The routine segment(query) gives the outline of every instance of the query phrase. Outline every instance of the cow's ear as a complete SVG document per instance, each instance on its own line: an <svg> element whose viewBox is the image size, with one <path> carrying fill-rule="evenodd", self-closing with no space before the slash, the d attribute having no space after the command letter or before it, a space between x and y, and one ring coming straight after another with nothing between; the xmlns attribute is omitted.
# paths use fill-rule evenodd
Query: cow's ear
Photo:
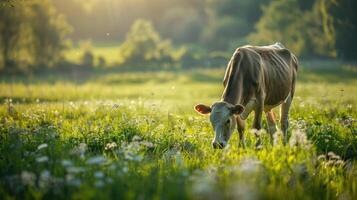
<svg viewBox="0 0 357 200"><path fill-rule="evenodd" d="M201 104L197 104L194 108L196 111L197 112L201 114L209 114L211 111L211 107Z"/></svg>
<svg viewBox="0 0 357 200"><path fill-rule="evenodd" d="M241 114L244 110L244 106L241 105L241 104L237 104L235 105L230 108L232 113L233 114L237 114L235 115Z"/></svg>

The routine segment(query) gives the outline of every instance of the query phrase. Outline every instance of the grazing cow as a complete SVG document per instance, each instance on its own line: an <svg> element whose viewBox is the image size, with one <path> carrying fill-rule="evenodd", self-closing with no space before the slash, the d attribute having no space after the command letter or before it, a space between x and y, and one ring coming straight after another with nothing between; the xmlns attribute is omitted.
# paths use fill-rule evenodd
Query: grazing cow
<svg viewBox="0 0 357 200"><path fill-rule="evenodd" d="M257 130L261 130L262 113L265 112L267 117L268 129L272 140L272 136L276 131L276 127L274 113L271 109L281 104L281 112L280 119L284 145L287 141L288 119L289 110L295 91L295 84L298 67L297 57L293 54L280 43L267 46L244 46L236 49L227 66L223 82L224 90L220 101L216 102L211 106L201 104L195 105L195 110L202 114L210 114L210 120L214 130L215 134L212 145L215 148L221 148L225 147L236 125L238 130L241 144L245 147L244 134L245 120L254 109L255 114L253 124L253 128ZM259 135L256 146L260 146L260 138Z"/></svg>

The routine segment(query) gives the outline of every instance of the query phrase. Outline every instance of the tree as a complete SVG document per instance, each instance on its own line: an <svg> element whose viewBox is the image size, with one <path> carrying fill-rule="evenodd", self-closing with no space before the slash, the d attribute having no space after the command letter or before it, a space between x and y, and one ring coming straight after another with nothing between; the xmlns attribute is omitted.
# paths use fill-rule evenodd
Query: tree
<svg viewBox="0 0 357 200"><path fill-rule="evenodd" d="M164 13L162 18L159 24L160 24L159 29L163 36L169 37L176 43L193 43L198 41L202 31L204 24L203 17L199 15L196 10L188 8L175 7L168 10Z"/></svg>
<svg viewBox="0 0 357 200"><path fill-rule="evenodd" d="M356 10L357 6L357 1L353 0L318 0L319 10L322 16L323 22L323 26L325 34L327 35L329 39L334 41L337 54L340 58L351 59L357 59L357 42L356 38L357 32L357 14Z"/></svg>
<svg viewBox="0 0 357 200"><path fill-rule="evenodd" d="M144 20L138 19L140 20L135 21L130 30L127 34L124 43L120 47L119 53L120 57L120 64L140 65L145 63L146 65L150 64L167 63L172 61L172 53L173 51L170 40L162 40L160 36L154 28L151 22Z"/></svg>
<svg viewBox="0 0 357 200"><path fill-rule="evenodd" d="M321 15L318 11L318 5L314 4L311 9L301 8L298 0L280 0L276 1L273 1L263 9L263 15L256 25L256 32L249 35L248 39L254 44L266 45L278 41L283 43L295 53L301 55L309 57L314 56L323 56L334 57L335 55L333 40L332 40L324 33L322 24Z"/></svg>
<svg viewBox="0 0 357 200"><path fill-rule="evenodd" d="M9 4L0 4L0 48L1 52L0 61L0 68L7 71L26 70L42 67L47 67L52 65L60 59L66 43L65 37L69 32L70 28L62 16L58 14L52 5L49 0L31 0L27 1L14 1Z"/></svg>
<svg viewBox="0 0 357 200"><path fill-rule="evenodd" d="M15 7L11 4L4 3L0 5L0 44L1 54L0 61L1 59L0 65L0 69L7 68L11 68L16 65L17 61L18 61L14 53L16 51L23 48L22 46L19 46L19 40L24 36L20 33L23 33L22 28L23 30L24 8L20 5Z"/></svg>
<svg viewBox="0 0 357 200"><path fill-rule="evenodd" d="M262 6L270 2L270 0L242 0L238 1L234 0L210 0L207 5L209 14L207 14L210 18L202 36L202 41L205 45L211 49L218 50L231 50L232 46L237 46L243 44L246 36L254 30L254 25L259 19L262 13Z"/></svg>
<svg viewBox="0 0 357 200"><path fill-rule="evenodd" d="M33 0L31 7L31 18L30 25L33 32L33 36L32 47L34 51L33 57L34 55L35 66L52 66L59 61L62 57L63 50L67 48L66 37L71 31L71 27L67 23L62 15L58 14L52 4L47 0Z"/></svg>

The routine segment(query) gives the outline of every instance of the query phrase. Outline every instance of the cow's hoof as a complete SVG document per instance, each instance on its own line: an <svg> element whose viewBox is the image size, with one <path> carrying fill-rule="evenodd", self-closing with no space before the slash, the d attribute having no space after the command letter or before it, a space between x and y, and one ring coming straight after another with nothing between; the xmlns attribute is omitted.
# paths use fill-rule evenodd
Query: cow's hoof
<svg viewBox="0 0 357 200"><path fill-rule="evenodd" d="M257 150L261 150L263 147L262 143L261 142L257 142L255 146L256 151Z"/></svg>

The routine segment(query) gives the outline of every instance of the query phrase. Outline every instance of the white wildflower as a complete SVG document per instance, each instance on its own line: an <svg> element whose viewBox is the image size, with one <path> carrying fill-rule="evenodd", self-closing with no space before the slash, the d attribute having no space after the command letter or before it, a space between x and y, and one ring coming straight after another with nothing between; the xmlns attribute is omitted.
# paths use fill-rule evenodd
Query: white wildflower
<svg viewBox="0 0 357 200"><path fill-rule="evenodd" d="M85 171L86 170L82 167L68 166L70 167L66 167L68 168L66 169L68 173L77 174L75 173L80 173Z"/></svg>
<svg viewBox="0 0 357 200"><path fill-rule="evenodd" d="M42 144L40 144L37 148L37 150L40 150L48 147L48 144L44 143Z"/></svg>
<svg viewBox="0 0 357 200"><path fill-rule="evenodd" d="M306 136L305 132L301 131L303 130L298 129L297 130L293 130L292 133L292 134L289 141L290 147L299 146L303 146L308 144L307 136Z"/></svg>
<svg viewBox="0 0 357 200"><path fill-rule="evenodd" d="M30 186L34 185L35 179L36 179L36 175L34 173L26 171L23 171L21 174L21 179L23 184L26 185L32 185Z"/></svg>
<svg viewBox="0 0 357 200"><path fill-rule="evenodd" d="M80 143L80 144L71 150L71 154L79 155L82 158L84 158L84 156L87 150L88 149L87 144L84 143Z"/></svg>
<svg viewBox="0 0 357 200"><path fill-rule="evenodd" d="M41 172L40 177L39 184L41 188L43 188L47 186L50 183L51 179L51 175L49 171L47 170L45 170Z"/></svg>
<svg viewBox="0 0 357 200"><path fill-rule="evenodd" d="M47 162L49 160L47 156L42 156L37 158L36 157L36 162L40 163Z"/></svg>
<svg viewBox="0 0 357 200"><path fill-rule="evenodd" d="M158 125L156 128L157 130L161 130L165 128L166 127L162 124Z"/></svg>
<svg viewBox="0 0 357 200"><path fill-rule="evenodd" d="M100 164L105 162L106 161L105 157L101 156L95 156L90 158L89 158L86 163L89 164Z"/></svg>
<svg viewBox="0 0 357 200"><path fill-rule="evenodd" d="M62 166L67 167L71 166L74 164L69 160L62 160L61 162Z"/></svg>
<svg viewBox="0 0 357 200"><path fill-rule="evenodd" d="M139 155L136 154L130 151L126 151L125 154L125 159L129 160L136 161L140 162L143 158L143 156Z"/></svg>
<svg viewBox="0 0 357 200"><path fill-rule="evenodd" d="M81 180L76 178L71 174L67 174L65 178L66 181L68 185L78 187L81 185Z"/></svg>
<svg viewBox="0 0 357 200"><path fill-rule="evenodd" d="M123 174L124 173L127 173L129 171L128 167L124 166L122 169Z"/></svg>
<svg viewBox="0 0 357 200"><path fill-rule="evenodd" d="M132 138L132 141L141 141L142 139L140 136L136 135Z"/></svg>
<svg viewBox="0 0 357 200"><path fill-rule="evenodd" d="M335 162L332 160L328 160L330 161L326 162L326 165L329 166L333 166Z"/></svg>
<svg viewBox="0 0 357 200"><path fill-rule="evenodd" d="M334 160L340 160L341 158L341 157L337 155L333 152L328 152L328 154L327 154L329 158L329 159Z"/></svg>
<svg viewBox="0 0 357 200"><path fill-rule="evenodd" d="M60 114L56 109L54 112L54 115L58 117Z"/></svg>
<svg viewBox="0 0 357 200"><path fill-rule="evenodd" d="M328 154L327 154L329 158L336 156L336 154L335 153L331 151L332 152L328 152Z"/></svg>
<svg viewBox="0 0 357 200"><path fill-rule="evenodd" d="M281 131L279 130L277 131L273 134L273 144L276 145L280 144L281 143L281 139L283 135Z"/></svg>
<svg viewBox="0 0 357 200"><path fill-rule="evenodd" d="M47 170L43 170L45 171L42 171L40 175L40 179L46 179L46 180L50 178L50 176L51 176L49 171Z"/></svg>
<svg viewBox="0 0 357 200"><path fill-rule="evenodd" d="M94 177L97 178L103 178L104 177L104 173L101 171L97 171L94 173Z"/></svg>
<svg viewBox="0 0 357 200"><path fill-rule="evenodd" d="M107 151L116 149L118 146L115 142L110 142L112 143L107 143L105 149L106 151L107 149Z"/></svg>
<svg viewBox="0 0 357 200"><path fill-rule="evenodd" d="M261 165L261 161L253 157L247 157L249 158L244 158L241 160L239 168L242 173L243 171L243 174L250 174L254 173L258 171Z"/></svg>
<svg viewBox="0 0 357 200"><path fill-rule="evenodd" d="M318 161L325 161L326 160L326 156L322 154L323 155L319 155L317 158Z"/></svg>
<svg viewBox="0 0 357 200"><path fill-rule="evenodd" d="M338 160L337 162L336 160L336 165L343 166L345 164L343 160Z"/></svg>
<svg viewBox="0 0 357 200"><path fill-rule="evenodd" d="M256 130L258 129L250 129L250 133L256 135L254 136L259 137L267 132L266 131L265 129Z"/></svg>
<svg viewBox="0 0 357 200"><path fill-rule="evenodd" d="M141 143L142 145L147 147L148 148L152 148L156 146L151 142L147 141L142 141Z"/></svg>

